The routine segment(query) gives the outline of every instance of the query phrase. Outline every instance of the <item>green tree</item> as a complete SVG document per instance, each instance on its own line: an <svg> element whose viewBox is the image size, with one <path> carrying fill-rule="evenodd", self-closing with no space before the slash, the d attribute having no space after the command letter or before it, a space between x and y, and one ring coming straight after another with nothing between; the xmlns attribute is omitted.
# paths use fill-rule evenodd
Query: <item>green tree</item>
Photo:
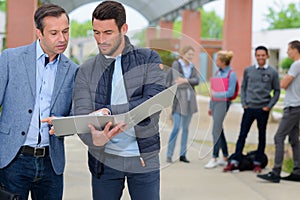
<svg viewBox="0 0 300 200"><path fill-rule="evenodd" d="M141 29L143 30L134 33L133 38L136 42L136 45L141 47L145 47L146 45L146 40L145 42L146 34L146 29Z"/></svg>
<svg viewBox="0 0 300 200"><path fill-rule="evenodd" d="M223 19L222 19L217 15L215 11L205 12L202 8L200 9L201 15L201 38L212 39L210 38L217 39L221 39L223 36Z"/></svg>
<svg viewBox="0 0 300 200"><path fill-rule="evenodd" d="M265 16L265 20L271 25L266 29L271 30L278 29L295 28L299 28L300 26L300 14L299 16L300 8L300 3L291 3L287 5L287 6L282 3L279 3L274 1L275 5L274 9L270 7L268 8L268 12Z"/></svg>
<svg viewBox="0 0 300 200"><path fill-rule="evenodd" d="M199 10L201 14L201 33L200 37L206 39L222 39L223 35L223 19L222 19L217 15L215 11L210 11L208 12L204 10L201 8L199 8ZM182 23L181 19L174 21L173 28L174 32L173 36L176 38L180 37L182 28Z"/></svg>
<svg viewBox="0 0 300 200"><path fill-rule="evenodd" d="M92 34L92 24L91 20L89 20L83 23L79 23L78 21L74 20L72 20L71 23L70 28L71 26L71 37L75 38L82 37L86 37L90 34Z"/></svg>
<svg viewBox="0 0 300 200"><path fill-rule="evenodd" d="M0 0L0 11L6 12L7 7L6 6L7 0Z"/></svg>
<svg viewBox="0 0 300 200"><path fill-rule="evenodd" d="M291 59L287 57L285 58L280 62L280 66L283 70L287 71L290 67L291 65L294 61Z"/></svg>

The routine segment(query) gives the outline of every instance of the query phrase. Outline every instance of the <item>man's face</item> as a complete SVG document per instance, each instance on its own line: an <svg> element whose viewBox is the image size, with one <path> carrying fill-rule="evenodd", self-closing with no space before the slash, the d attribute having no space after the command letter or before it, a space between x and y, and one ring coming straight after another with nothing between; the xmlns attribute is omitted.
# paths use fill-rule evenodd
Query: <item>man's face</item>
<svg viewBox="0 0 300 200"><path fill-rule="evenodd" d="M122 53L123 50L125 45L124 39L124 35L126 34L128 27L127 29L127 24L124 24L121 28L121 30L119 30L117 25L114 19L104 20L100 20L94 19L93 24L94 37L97 43L100 52L104 55L115 57Z"/></svg>
<svg viewBox="0 0 300 200"><path fill-rule="evenodd" d="M295 55L295 51L296 49L291 48L291 45L288 45L288 50L287 51L288 57L293 60L294 60Z"/></svg>
<svg viewBox="0 0 300 200"><path fill-rule="evenodd" d="M64 13L59 17L54 17L50 16L46 17L43 19L44 29L43 34L40 30L36 29L36 33L40 41L40 44L44 52L48 54L50 58L50 59L54 57L58 54L63 53L67 47L69 39L69 25L67 17Z"/></svg>
<svg viewBox="0 0 300 200"><path fill-rule="evenodd" d="M264 50L257 50L255 54L256 60L257 60L257 64L260 66L264 66L266 63L266 61L269 57L266 51Z"/></svg>

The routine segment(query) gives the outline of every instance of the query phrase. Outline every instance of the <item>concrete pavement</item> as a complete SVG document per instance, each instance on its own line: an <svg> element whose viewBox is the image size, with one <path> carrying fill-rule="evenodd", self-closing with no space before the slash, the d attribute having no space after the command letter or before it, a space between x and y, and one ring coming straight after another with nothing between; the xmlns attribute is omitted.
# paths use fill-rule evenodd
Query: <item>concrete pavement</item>
<svg viewBox="0 0 300 200"><path fill-rule="evenodd" d="M280 200L285 198L294 199L298 199L300 195L299 189L300 183L283 181L279 184L268 183L257 178L255 174L251 171L234 173L222 173L222 167L218 167L214 169L204 169L204 166L211 157L211 145L208 144L211 139L211 127L212 123L211 118L207 116L208 99L199 97L199 112L193 118L190 129L187 158L192 162L188 164L180 162L174 157L175 162L171 164L165 163L167 142L172 126L169 117L168 111L162 113L160 125L162 142L161 159L161 200L197 200L201 199L218 200L241 200L239 199L248 200ZM90 174L87 167L87 148L80 140L77 136L70 136L66 138L66 146L67 162L65 174L65 181L64 200L87 200L91 199L91 193ZM233 104L230 109L224 124L225 132L228 141L235 142L238 134L242 112L240 104ZM267 143L273 144L273 137L278 125L277 123L269 123L267 131ZM248 137L247 143L257 143L257 131L256 126L254 123ZM130 200L127 189L124 189L122 200ZM180 137L179 136L175 154L178 157ZM271 166L267 166L263 173L269 172Z"/></svg>

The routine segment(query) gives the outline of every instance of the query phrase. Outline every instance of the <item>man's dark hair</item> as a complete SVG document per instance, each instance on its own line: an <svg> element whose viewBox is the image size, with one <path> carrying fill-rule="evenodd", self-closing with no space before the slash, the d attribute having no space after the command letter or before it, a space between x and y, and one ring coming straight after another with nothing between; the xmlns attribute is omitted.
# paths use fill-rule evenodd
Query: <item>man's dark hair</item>
<svg viewBox="0 0 300 200"><path fill-rule="evenodd" d="M267 55L269 55L268 50L265 46L259 46L255 48L255 55L257 51L260 50L264 50L265 51Z"/></svg>
<svg viewBox="0 0 300 200"><path fill-rule="evenodd" d="M36 28L40 30L43 35L44 25L43 19L46 17L51 16L55 17L59 17L63 14L65 14L67 17L69 23L69 17L65 10L61 7L57 5L53 4L43 4L37 9L34 15L34 19Z"/></svg>
<svg viewBox="0 0 300 200"><path fill-rule="evenodd" d="M100 20L104 20L115 19L115 21L117 25L119 30L121 30L121 28L126 22L126 14L124 6L121 3L113 1L105 1L101 3L100 3L95 9L92 15L92 21L93 23L94 19Z"/></svg>
<svg viewBox="0 0 300 200"><path fill-rule="evenodd" d="M300 41L296 40L289 42L290 47L293 49L297 49L298 53L300 53Z"/></svg>

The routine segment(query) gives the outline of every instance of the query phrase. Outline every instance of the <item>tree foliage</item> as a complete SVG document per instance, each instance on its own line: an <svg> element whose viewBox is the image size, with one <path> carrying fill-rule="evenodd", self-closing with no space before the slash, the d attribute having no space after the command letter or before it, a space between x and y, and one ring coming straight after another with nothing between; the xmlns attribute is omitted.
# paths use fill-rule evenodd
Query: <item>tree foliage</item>
<svg viewBox="0 0 300 200"><path fill-rule="evenodd" d="M280 63L280 67L285 70L288 70L294 61L292 59L288 58L284 58Z"/></svg>
<svg viewBox="0 0 300 200"><path fill-rule="evenodd" d="M223 36L223 19L222 19L217 15L215 11L206 11L201 8L199 8L199 10L201 14L201 33L200 37L206 39L221 39ZM174 32L173 36L176 38L180 37L180 34L182 30L182 23L181 19L174 21L173 28Z"/></svg>
<svg viewBox="0 0 300 200"><path fill-rule="evenodd" d="M265 20L270 24L268 28L268 30L280 29L293 28L299 28L300 26L300 14L299 16L300 8L300 3L296 4L297 3L291 3L286 6L282 3L275 2L275 6L274 9L270 7L268 8L268 12L265 16Z"/></svg>
<svg viewBox="0 0 300 200"><path fill-rule="evenodd" d="M74 20L72 20L71 23L70 28L71 26L71 36L72 38L87 37L88 35L92 35L92 22L93 21L89 20L83 23L79 23L78 21Z"/></svg>
<svg viewBox="0 0 300 200"><path fill-rule="evenodd" d="M6 8L7 0L0 0L0 11L1 11L5 12L7 8L7 6Z"/></svg>
<svg viewBox="0 0 300 200"><path fill-rule="evenodd" d="M215 11L205 12L202 8L200 9L201 15L201 38L212 39L210 38L217 39L221 39L223 36L223 19L222 19L217 15Z"/></svg>

